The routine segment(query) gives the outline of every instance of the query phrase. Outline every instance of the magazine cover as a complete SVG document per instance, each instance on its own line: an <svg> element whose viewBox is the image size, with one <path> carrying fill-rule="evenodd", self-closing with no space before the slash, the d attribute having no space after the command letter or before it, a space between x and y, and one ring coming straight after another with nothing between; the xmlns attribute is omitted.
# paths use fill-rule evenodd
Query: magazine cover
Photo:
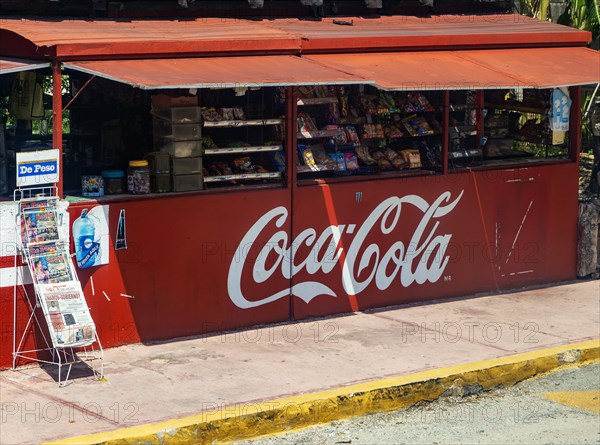
<svg viewBox="0 0 600 445"><path fill-rule="evenodd" d="M30 266L29 264L34 283L40 284L59 283L71 281L75 278L72 275L72 270L69 263L70 259L67 253L66 247L59 243L52 242L44 244L29 246Z"/></svg>
<svg viewBox="0 0 600 445"><path fill-rule="evenodd" d="M74 281L55 284L40 284L38 288L43 310L53 342L54 347L73 347L89 345L95 341L96 328L92 319L79 282Z"/></svg>
<svg viewBox="0 0 600 445"><path fill-rule="evenodd" d="M28 201L21 203L21 235L23 245L41 242L58 240L57 213L57 201L54 199L40 199L42 200Z"/></svg>

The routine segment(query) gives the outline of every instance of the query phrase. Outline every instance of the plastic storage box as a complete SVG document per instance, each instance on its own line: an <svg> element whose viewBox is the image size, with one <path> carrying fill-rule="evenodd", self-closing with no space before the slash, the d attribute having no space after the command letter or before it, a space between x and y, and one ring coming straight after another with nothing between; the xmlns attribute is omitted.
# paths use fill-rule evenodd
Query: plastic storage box
<svg viewBox="0 0 600 445"><path fill-rule="evenodd" d="M202 145L200 140L194 140L190 141L168 141L160 147L161 152L167 153L174 157L193 157L202 156Z"/></svg>
<svg viewBox="0 0 600 445"><path fill-rule="evenodd" d="M175 124L197 123L201 122L201 107L190 106L187 107L158 108L154 110L154 114L163 119Z"/></svg>
<svg viewBox="0 0 600 445"><path fill-rule="evenodd" d="M185 175L202 173L202 157L191 157L187 158L172 158L172 169L173 175Z"/></svg>
<svg viewBox="0 0 600 445"><path fill-rule="evenodd" d="M203 177L202 173L198 174L186 175L178 175L172 177L173 181L173 191L178 192L198 190L202 190L204 186Z"/></svg>
<svg viewBox="0 0 600 445"><path fill-rule="evenodd" d="M176 124L165 121L158 121L155 130L157 136L173 141L186 141L201 140L201 124L197 123L187 124Z"/></svg>

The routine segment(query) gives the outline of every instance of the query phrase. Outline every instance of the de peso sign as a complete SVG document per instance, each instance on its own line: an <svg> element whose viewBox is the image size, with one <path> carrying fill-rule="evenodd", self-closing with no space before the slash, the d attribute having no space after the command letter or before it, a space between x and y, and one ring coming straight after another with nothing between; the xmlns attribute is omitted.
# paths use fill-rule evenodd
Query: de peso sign
<svg viewBox="0 0 600 445"><path fill-rule="evenodd" d="M16 183L17 187L29 187L57 183L60 176L59 165L59 150L56 149L38 151L17 153L16 162Z"/></svg>
<svg viewBox="0 0 600 445"><path fill-rule="evenodd" d="M281 229L288 219L288 210L284 207L276 207L259 218L243 237L229 266L228 279L228 293L231 300L237 307L244 309L265 305L293 294L307 303L318 296L338 297L325 277L336 273L346 295L359 295L372 285L382 292L397 282L404 288L413 284L435 283L441 278L450 260L447 250L453 235L443 230L443 219L456 208L462 198L464 190L454 197L448 190L430 202L417 195L393 196L381 201L362 222L327 226L320 234L313 228L305 228L293 240L289 239L288 232ZM242 282L265 283L276 274L288 280L299 274L305 277L318 274L322 279L307 279L268 295L259 295L251 291L252 299L242 290ZM403 215L409 208L421 216L409 237L400 234L398 229L406 229L407 220ZM374 236L379 239L387 237L389 247L385 248L373 241L368 240ZM248 251L253 245L261 250L256 258L249 258ZM304 246L309 255L298 255L300 245ZM264 244L256 245L259 238L269 240ZM348 242L341 243L343 237L348 237Z"/></svg>

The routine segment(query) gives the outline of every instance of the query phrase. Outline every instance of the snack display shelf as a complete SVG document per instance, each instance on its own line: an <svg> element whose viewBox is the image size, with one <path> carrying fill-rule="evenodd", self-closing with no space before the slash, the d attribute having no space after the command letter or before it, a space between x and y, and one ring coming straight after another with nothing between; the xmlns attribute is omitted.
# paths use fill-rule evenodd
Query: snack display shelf
<svg viewBox="0 0 600 445"><path fill-rule="evenodd" d="M451 105L449 106L449 110L450 112L461 111L469 111L478 109L478 106L475 104L464 104L460 105Z"/></svg>
<svg viewBox="0 0 600 445"><path fill-rule="evenodd" d="M545 109L541 107L527 106L527 105L508 103L486 103L484 108L495 109L502 109L512 111L516 111L526 113L539 114L541 115L546 113Z"/></svg>
<svg viewBox="0 0 600 445"><path fill-rule="evenodd" d="M387 139L395 139L393 140L400 139L417 138L433 136L439 135L439 133L427 133L429 134L417 135L406 135L398 137L390 137L386 136L382 137L380 136L374 137L370 137L362 136L361 138L366 140Z"/></svg>
<svg viewBox="0 0 600 445"><path fill-rule="evenodd" d="M310 139L330 137L336 137L338 134L338 130L315 130L313 131L308 131L298 132L297 139Z"/></svg>
<svg viewBox="0 0 600 445"><path fill-rule="evenodd" d="M336 171L337 167L338 166L333 166L315 164L315 165L311 166L305 165L298 165L297 168L297 173L299 174L310 173L327 172L331 172Z"/></svg>
<svg viewBox="0 0 600 445"><path fill-rule="evenodd" d="M361 125L365 123L366 123L366 117L362 116L357 116L359 117L340 117L338 120L338 125Z"/></svg>
<svg viewBox="0 0 600 445"><path fill-rule="evenodd" d="M264 152L281 151L284 147L281 145L267 145L263 146L236 147L216 148L205 149L204 152L205 155L211 155L232 154L239 153L260 152Z"/></svg>
<svg viewBox="0 0 600 445"><path fill-rule="evenodd" d="M391 109L379 110L369 110L365 111L365 115L380 116L388 116L392 114L396 114L409 115L427 113L434 113L441 110L434 109L434 110L407 111L403 109L389 108Z"/></svg>
<svg viewBox="0 0 600 445"><path fill-rule="evenodd" d="M256 173L238 174L219 176L212 176L204 177L204 183L221 182L235 180L261 179L281 178L281 172L268 172L266 173Z"/></svg>
<svg viewBox="0 0 600 445"><path fill-rule="evenodd" d="M473 125L454 125L456 126L451 126L451 128L456 130L456 132L461 133L472 135L478 134L477 133L477 126Z"/></svg>
<svg viewBox="0 0 600 445"><path fill-rule="evenodd" d="M473 149L474 150L469 150L450 152L448 153L449 157L450 158L455 159L469 157L477 157L482 156L482 154L481 150L477 150Z"/></svg>
<svg viewBox="0 0 600 445"><path fill-rule="evenodd" d="M203 126L206 128L226 128L248 126L259 126L274 125L278 125L283 123L283 119L279 118L274 118L272 119L265 119L243 120L217 121L204 121Z"/></svg>
<svg viewBox="0 0 600 445"><path fill-rule="evenodd" d="M310 98L298 99L297 104L298 106L319 105L325 104L338 103L339 101L340 100L336 97L319 97L315 98Z"/></svg>

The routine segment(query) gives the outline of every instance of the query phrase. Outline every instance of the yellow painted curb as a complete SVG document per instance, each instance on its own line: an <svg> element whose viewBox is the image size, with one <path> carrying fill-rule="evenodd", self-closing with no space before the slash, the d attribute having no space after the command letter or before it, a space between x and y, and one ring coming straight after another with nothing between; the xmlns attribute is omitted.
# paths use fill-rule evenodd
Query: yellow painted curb
<svg viewBox="0 0 600 445"><path fill-rule="evenodd" d="M544 394L544 398L569 407L593 413L600 416L600 390L585 390L582 391L549 392Z"/></svg>
<svg viewBox="0 0 600 445"><path fill-rule="evenodd" d="M582 343L560 346L537 351L396 377L324 391L257 403L247 403L224 407L215 406L214 410L183 418L58 441L53 444L108 444L112 445L147 444L180 444L221 443L289 431L335 420L378 412L402 409L423 401L432 401L446 394L468 394L500 386L509 386L528 378L566 366L600 360L600 339Z"/></svg>

